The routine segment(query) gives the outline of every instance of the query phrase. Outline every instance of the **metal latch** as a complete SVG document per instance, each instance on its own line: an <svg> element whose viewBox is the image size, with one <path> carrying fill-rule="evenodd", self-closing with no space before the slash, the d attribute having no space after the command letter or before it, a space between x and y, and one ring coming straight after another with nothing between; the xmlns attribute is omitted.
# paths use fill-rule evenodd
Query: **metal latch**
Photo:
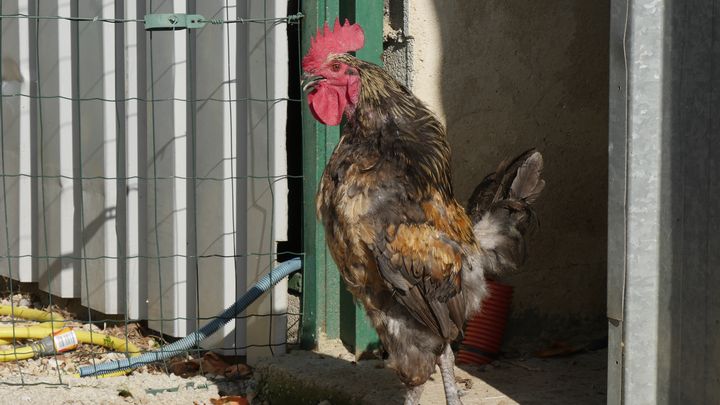
<svg viewBox="0 0 720 405"><path fill-rule="evenodd" d="M202 15L196 14L190 14L175 13L171 14L149 14L145 15L144 22L146 30L172 30L195 29L204 27L208 23L214 21L206 20Z"/></svg>

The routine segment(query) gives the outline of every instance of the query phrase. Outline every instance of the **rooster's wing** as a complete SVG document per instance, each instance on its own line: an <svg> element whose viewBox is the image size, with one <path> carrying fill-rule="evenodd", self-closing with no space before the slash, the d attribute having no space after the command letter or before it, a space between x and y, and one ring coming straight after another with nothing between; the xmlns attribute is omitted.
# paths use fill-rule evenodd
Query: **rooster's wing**
<svg viewBox="0 0 720 405"><path fill-rule="evenodd" d="M417 220L405 222L392 221L391 218L380 216L374 239L369 245L375 255L379 272L388 287L392 289L394 298L406 307L414 318L425 325L438 335L446 339L455 339L462 330L465 310L461 292L461 268L469 265L467 260L468 250L474 247L470 222L460 206L453 201L448 201L435 192L430 198L420 204L419 210L413 210L422 216Z"/></svg>

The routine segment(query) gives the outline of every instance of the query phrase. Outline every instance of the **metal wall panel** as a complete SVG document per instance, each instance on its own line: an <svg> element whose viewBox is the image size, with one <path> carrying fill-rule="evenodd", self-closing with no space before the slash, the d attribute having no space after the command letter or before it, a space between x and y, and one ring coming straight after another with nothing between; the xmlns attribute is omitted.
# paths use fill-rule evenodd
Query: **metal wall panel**
<svg viewBox="0 0 720 405"><path fill-rule="evenodd" d="M618 50L617 39L622 38L622 54L615 52L611 53L612 86L622 85L623 78L627 78L627 94L611 88L610 166L609 263L610 267L608 312L612 320L610 328L609 403L659 403L658 390L659 350L663 345L663 339L658 333L660 326L659 312L661 275L668 270L668 262L659 248L665 236L663 203L667 197L662 182L664 172L663 153L667 146L663 124L663 100L665 65L664 38L666 34L665 15L666 2L653 0L641 1L613 1L613 28L614 50ZM621 367L617 367L617 361L621 361Z"/></svg>
<svg viewBox="0 0 720 405"><path fill-rule="evenodd" d="M686 2L640 0L613 2L611 61L611 82L609 256L608 314L610 319L610 340L608 404L720 403L720 342L717 338L720 331L720 302L718 298L720 245L720 174L718 163L720 148L720 34L716 28L720 22L720 0L697 0ZM625 76L627 80L627 97L621 92Z"/></svg>
<svg viewBox="0 0 720 405"><path fill-rule="evenodd" d="M0 223L3 230L0 234L0 250L3 256L12 256L0 263L0 274L12 277L24 282L37 281L37 268L33 264L33 250L37 242L33 240L33 224L38 210L31 197L35 181L32 177L32 168L37 159L32 153L35 140L31 138L31 99L15 95L21 93L29 93L32 81L29 69L30 49L20 45L29 43L30 25L28 20L14 20L10 19L2 21L2 58L12 62L3 65L3 75L2 92L5 96L2 101L2 112L3 150L2 161L4 172L10 175L3 178L3 192L0 196L0 207L10 215L0 215ZM3 14L28 13L28 1L2 2L2 10ZM20 77L15 71L15 62L19 63Z"/></svg>
<svg viewBox="0 0 720 405"><path fill-rule="evenodd" d="M57 296L81 299L83 304L106 314L126 314L129 319L149 319L149 327L170 335L184 336L214 316L233 303L249 286L275 266L276 242L287 239L286 123L288 58L286 24L272 20L287 16L286 2L208 1L155 2L151 11L147 1L61 0L56 2L2 1L3 15L22 13L49 18L3 18L3 53L18 61L25 81L18 85L21 95L3 98L4 177L7 188L0 200L0 207L8 212L7 231L0 238L0 272L21 281L38 281L41 289ZM248 354L251 359L268 352L267 344L275 344L274 353L284 350L287 300L285 283L280 283L268 297L261 298L248 312L249 318L240 317L204 344L208 347L223 347L235 354ZM150 12L199 13L211 18L229 21L250 17L260 19L250 23L211 24L195 30L145 32L142 20ZM91 21L71 21L66 17L86 17Z"/></svg>
<svg viewBox="0 0 720 405"><path fill-rule="evenodd" d="M147 194L147 104L140 95L145 96L147 85L145 64L146 60L146 35L142 24L130 24L124 28L124 38L123 57L125 62L124 71L124 126L124 149L122 166L126 177L124 190L125 198L124 210L119 214L124 215L125 232L120 251L128 257L120 268L125 270L126 287L124 291L126 315L131 319L145 319L147 315L148 289L147 276L147 240L148 228L146 204ZM127 1L123 3L125 17L140 19L145 13L145 1Z"/></svg>
<svg viewBox="0 0 720 405"><path fill-rule="evenodd" d="M711 404L720 403L720 288L720 167L718 161L720 154L720 29L720 0L692 0L672 3L667 22L671 28L671 35L665 39L670 50L666 69L671 72L667 90L663 100L665 104L666 128L670 144L663 158L669 169L663 185L669 196L665 206L669 216L668 237L661 249L671 256L672 272L666 276L666 287L661 293L660 313L665 321L658 333L667 340L665 349L660 352L662 378L658 388L669 404Z"/></svg>
<svg viewBox="0 0 720 405"><path fill-rule="evenodd" d="M187 291L190 287L187 283L187 186L187 131L186 127L187 71L187 30L175 31L147 33L148 38L146 68L147 66L148 87L144 96L151 101L148 106L148 149L147 160L148 196L145 208L148 213L149 232L147 253L148 295L148 313L150 328L175 336L183 336L188 333ZM185 2L162 2L150 9L146 13L185 13Z"/></svg>
<svg viewBox="0 0 720 405"><path fill-rule="evenodd" d="M608 404L618 404L622 402L623 346L623 338L624 316L623 311L626 275L625 255L626 233L626 194L627 166L627 90L626 31L629 21L629 3L625 1L611 1L610 39L609 48L610 56L609 89L609 124L608 213L608 274L607 297L608 337Z"/></svg>
<svg viewBox="0 0 720 405"><path fill-rule="evenodd" d="M287 41L286 25L267 22L250 24L247 29L248 87L247 114L247 150L241 154L246 158L247 173L251 175L247 180L247 251L246 264L247 268L246 283L251 286L274 266L273 256L266 254L275 251L276 247L269 235L274 235L275 240L287 239L287 226L282 223L287 211L287 181L274 175L286 171L283 157L285 153L285 142L274 138L274 134L285 129L287 101L287 74L288 58L287 47L282 45ZM263 296L248 308L247 313L274 313L280 316L271 317L253 317L246 320L248 329L247 344L254 347L248 354L250 360L259 356L283 351L285 316L287 280L283 280L272 289L271 293ZM263 2L247 2L247 11L250 18L265 19L287 15L287 1L272 0ZM259 347L269 340L274 347Z"/></svg>

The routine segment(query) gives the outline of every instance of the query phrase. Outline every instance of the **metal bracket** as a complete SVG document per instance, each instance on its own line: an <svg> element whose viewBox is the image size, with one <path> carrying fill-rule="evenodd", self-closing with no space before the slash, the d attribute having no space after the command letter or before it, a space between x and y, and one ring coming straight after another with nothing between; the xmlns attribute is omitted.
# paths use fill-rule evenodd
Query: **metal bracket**
<svg viewBox="0 0 720 405"><path fill-rule="evenodd" d="M176 13L174 14L147 14L144 18L145 29L149 31L166 30L177 30L203 28L210 21L205 19L202 15L196 14L186 14Z"/></svg>

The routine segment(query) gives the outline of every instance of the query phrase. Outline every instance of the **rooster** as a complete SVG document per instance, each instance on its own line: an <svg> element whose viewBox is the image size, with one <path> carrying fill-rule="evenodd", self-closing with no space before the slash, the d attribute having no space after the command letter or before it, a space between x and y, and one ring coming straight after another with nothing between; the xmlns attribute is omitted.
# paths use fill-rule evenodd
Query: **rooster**
<svg viewBox="0 0 720 405"><path fill-rule="evenodd" d="M474 192L466 210L455 200L451 183L450 150L444 127L421 101L380 67L349 55L364 46L364 35L361 27L346 20L343 25L336 21L332 32L327 25L312 39L310 48L303 60L303 86L312 115L323 124L333 126L346 119L340 139L323 173L316 197L317 215L324 227L328 246L346 284L355 299L362 303L388 354L388 364L408 388L405 404L418 404L423 385L439 365L448 404L461 404L454 376L454 355L449 344L462 336L464 324L478 310L486 293L484 273L515 268L525 257L525 234L535 220L530 207L545 185L540 176L543 162L540 154L532 150L511 161L503 162L495 173L487 176Z"/></svg>

